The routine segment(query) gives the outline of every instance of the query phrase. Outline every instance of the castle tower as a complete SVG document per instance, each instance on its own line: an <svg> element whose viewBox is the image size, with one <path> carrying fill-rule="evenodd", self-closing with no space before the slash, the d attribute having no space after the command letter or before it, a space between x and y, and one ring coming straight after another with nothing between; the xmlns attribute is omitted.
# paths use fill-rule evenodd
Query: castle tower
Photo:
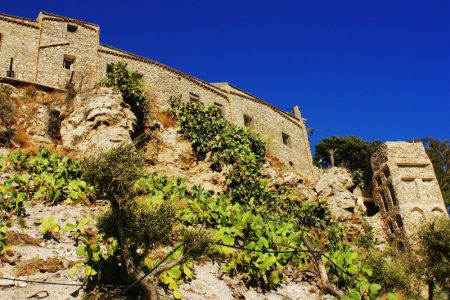
<svg viewBox="0 0 450 300"><path fill-rule="evenodd" d="M375 202L379 209L384 223L384 227L388 240L399 248L403 248L409 236L414 233L421 221L426 221L440 215L445 216L445 207L441 191L430 160L426 153L422 143L394 142L387 142L372 156L371 163L374 173L373 177L374 195Z"/></svg>

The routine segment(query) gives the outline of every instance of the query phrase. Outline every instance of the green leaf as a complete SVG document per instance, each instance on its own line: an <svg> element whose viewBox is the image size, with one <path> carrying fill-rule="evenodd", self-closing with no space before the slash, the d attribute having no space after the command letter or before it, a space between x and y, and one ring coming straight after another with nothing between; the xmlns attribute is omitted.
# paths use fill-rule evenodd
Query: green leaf
<svg viewBox="0 0 450 300"><path fill-rule="evenodd" d="M173 268L168 271L168 275L174 279L179 279L177 278L181 277L182 273L179 269L178 267L178 269L174 267L175 268Z"/></svg>
<svg viewBox="0 0 450 300"><path fill-rule="evenodd" d="M390 292L387 294L388 300L398 300L398 298L396 294L391 292Z"/></svg>
<svg viewBox="0 0 450 300"><path fill-rule="evenodd" d="M347 269L347 270L350 274L354 274L358 271L358 267L355 265L350 265Z"/></svg>
<svg viewBox="0 0 450 300"><path fill-rule="evenodd" d="M72 276L76 274L78 269L77 265L75 265L68 270L68 275Z"/></svg>
<svg viewBox="0 0 450 300"><path fill-rule="evenodd" d="M83 256L85 254L86 248L85 246L81 245L77 247L76 250L76 254L79 256Z"/></svg>
<svg viewBox="0 0 450 300"><path fill-rule="evenodd" d="M361 271L365 273L369 276L372 276L373 272L373 268L370 265L364 264L361 269Z"/></svg>
<svg viewBox="0 0 450 300"><path fill-rule="evenodd" d="M182 295L181 292L177 291L179 290L175 290L174 289L173 294L174 299L178 299L176 300L182 299Z"/></svg>
<svg viewBox="0 0 450 300"><path fill-rule="evenodd" d="M373 294L377 294L382 287L381 286L381 285L374 283L370 285L370 292Z"/></svg>

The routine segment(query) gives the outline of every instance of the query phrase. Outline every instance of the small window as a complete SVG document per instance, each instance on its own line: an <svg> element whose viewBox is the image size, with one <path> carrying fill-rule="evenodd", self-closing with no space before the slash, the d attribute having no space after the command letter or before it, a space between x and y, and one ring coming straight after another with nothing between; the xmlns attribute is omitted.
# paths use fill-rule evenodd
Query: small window
<svg viewBox="0 0 450 300"><path fill-rule="evenodd" d="M75 57L71 55L64 55L63 63L63 67L66 69L71 70L72 68L73 62L74 64Z"/></svg>
<svg viewBox="0 0 450 300"><path fill-rule="evenodd" d="M70 32L76 32L78 28L78 26L76 25L71 24L67 24L67 31Z"/></svg>
<svg viewBox="0 0 450 300"><path fill-rule="evenodd" d="M223 118L224 116L225 118L225 113L223 105L220 103L214 102L214 106L219 110Z"/></svg>
<svg viewBox="0 0 450 300"><path fill-rule="evenodd" d="M200 100L200 96L197 94L190 92L189 95L189 100L195 102L199 102Z"/></svg>
<svg viewBox="0 0 450 300"><path fill-rule="evenodd" d="M294 167L294 163L291 161L289 161L289 165L290 167Z"/></svg>
<svg viewBox="0 0 450 300"><path fill-rule="evenodd" d="M249 116L244 114L244 126L249 127L253 126L252 125L252 117Z"/></svg>
<svg viewBox="0 0 450 300"><path fill-rule="evenodd" d="M112 73L113 71L113 64L111 63L109 64L107 64L106 69L106 73Z"/></svg>
<svg viewBox="0 0 450 300"><path fill-rule="evenodd" d="M397 214L396 216L396 220L397 226L398 228L402 228L403 226L403 222L401 216Z"/></svg>
<svg viewBox="0 0 450 300"><path fill-rule="evenodd" d="M142 79L143 77L143 75L137 72L136 72L132 73L133 80L134 79Z"/></svg>
<svg viewBox="0 0 450 300"><path fill-rule="evenodd" d="M291 147L291 140L289 135L283 132L282 134L282 138L283 144L287 145L287 146Z"/></svg>
<svg viewBox="0 0 450 300"><path fill-rule="evenodd" d="M392 224L389 220L388 223L389 232L392 233L394 232L394 229Z"/></svg>

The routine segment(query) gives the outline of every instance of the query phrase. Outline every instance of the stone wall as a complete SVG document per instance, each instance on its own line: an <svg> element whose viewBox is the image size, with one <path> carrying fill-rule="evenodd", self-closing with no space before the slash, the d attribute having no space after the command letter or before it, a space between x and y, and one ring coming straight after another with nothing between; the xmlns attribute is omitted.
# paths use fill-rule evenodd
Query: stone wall
<svg viewBox="0 0 450 300"><path fill-rule="evenodd" d="M185 100L189 100L191 94L197 95L200 101L206 104L220 103L221 105L226 106L228 102L226 95L218 89L205 82L169 67L162 64L146 58L137 56L111 47L101 45L99 51L99 61L97 74L99 79L106 76L106 69L108 64L121 61L127 63L129 68L143 75L144 81L148 84L148 88L156 95L158 103L163 106L167 106L167 100L172 96L180 96Z"/></svg>
<svg viewBox="0 0 450 300"><path fill-rule="evenodd" d="M376 204L380 210L385 227L385 231L389 241L402 248L410 235L414 233L421 221L429 220L438 215L446 216L446 211L442 195L431 162L426 153L422 143L394 142L386 142L372 157L371 163L374 173L373 177L374 197Z"/></svg>
<svg viewBox="0 0 450 300"><path fill-rule="evenodd" d="M314 178L314 172L306 129L303 120L299 120L251 95L227 83L214 84L227 92L230 102L231 119L233 123L239 126L247 126L259 133L266 142L268 146L268 150L282 161L285 165L290 166L297 170L301 170L304 175L310 178Z"/></svg>
<svg viewBox="0 0 450 300"><path fill-rule="evenodd" d="M96 77L97 61L97 55L99 40L98 27L93 26L74 21L68 19L40 14L38 19L41 25L40 43L38 56L37 75L35 80L39 83L43 83L52 86L64 88L71 78L72 70L77 76L78 82L83 76L91 82ZM63 67L63 62L65 58L74 61L69 70ZM73 26L77 29L73 32L68 30L68 25Z"/></svg>
<svg viewBox="0 0 450 300"><path fill-rule="evenodd" d="M304 121L301 117L295 118L273 106L231 85L213 85L155 61L108 46L99 44L99 29L97 25L73 19L41 12L36 21L14 17L0 15L2 42L0 46L0 76L6 76L6 70L9 65L9 57L14 57L17 78L59 88L65 88L69 80L76 85L82 82L88 86L105 77L108 65L119 61L127 63L129 68L141 74L146 84L146 88L155 96L158 103L162 107L167 106L170 96L181 96L184 101L196 100L209 105L214 105L221 109L225 118L232 123L244 126L244 115L252 118L251 127L262 135L269 145L269 150L284 163L311 179L315 178L309 144ZM62 62L68 59L71 63L69 68Z"/></svg>
<svg viewBox="0 0 450 300"><path fill-rule="evenodd" d="M6 77L10 66L10 59L13 58L13 67L15 78L28 81L33 81L34 79L36 67L36 58L39 40L39 27L36 21L29 20L0 14L0 77Z"/></svg>

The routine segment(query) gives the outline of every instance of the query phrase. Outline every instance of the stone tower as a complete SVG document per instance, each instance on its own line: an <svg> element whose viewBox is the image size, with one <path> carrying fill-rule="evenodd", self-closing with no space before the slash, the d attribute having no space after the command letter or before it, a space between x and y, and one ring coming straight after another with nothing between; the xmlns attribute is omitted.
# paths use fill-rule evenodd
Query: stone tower
<svg viewBox="0 0 450 300"><path fill-rule="evenodd" d="M382 217L386 234L388 241L400 248L404 247L408 237L414 233L421 221L430 220L434 217L440 215L445 216L445 207L442 195L430 160L426 153L422 143L396 142L387 142L372 156L371 163L374 172L373 179L374 190L373 195Z"/></svg>

